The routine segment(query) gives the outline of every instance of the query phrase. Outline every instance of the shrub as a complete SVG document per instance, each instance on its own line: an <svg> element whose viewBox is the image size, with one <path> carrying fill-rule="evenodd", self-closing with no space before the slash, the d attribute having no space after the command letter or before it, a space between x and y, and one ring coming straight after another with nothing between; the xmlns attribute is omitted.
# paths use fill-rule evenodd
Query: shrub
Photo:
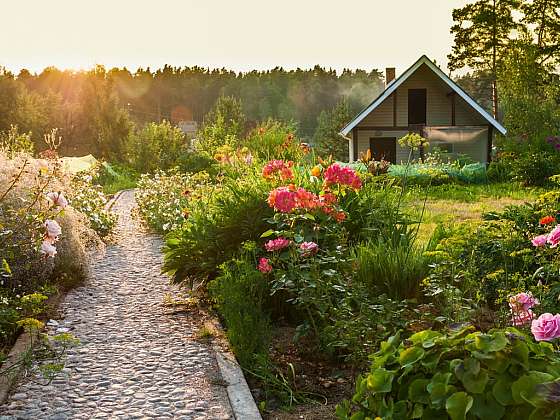
<svg viewBox="0 0 560 420"><path fill-rule="evenodd" d="M366 419L378 416L384 419L437 418L449 418L456 420L470 418L490 419L511 418L543 418L559 412L560 407L556 404L560 373L560 359L550 343L536 342L515 329L493 330L488 333L472 332L471 327L446 334L430 330L420 331L402 342L398 334L388 339L372 357L371 371L357 379L356 392L351 402L347 401L337 407L338 418Z"/></svg>
<svg viewBox="0 0 560 420"><path fill-rule="evenodd" d="M164 250L164 271L170 274L175 282L212 279L219 274L219 266L233 257L243 243L251 240L256 241L267 226L266 219L272 216L272 210L264 204L269 188L261 177L248 168L245 178L227 180L210 195L204 196L192 202L188 219L182 229L169 233Z"/></svg>
<svg viewBox="0 0 560 420"><path fill-rule="evenodd" d="M187 153L187 142L184 133L177 127L164 120L163 122L158 124L153 122L147 124L141 129L130 135L127 144L127 152L128 160L132 167L139 172L152 172L158 169L165 170L169 169L175 166L179 163L181 156Z"/></svg>
<svg viewBox="0 0 560 420"><path fill-rule="evenodd" d="M114 194L122 190L130 189L135 187L137 182L138 174L132 169L116 163L111 163L103 162L98 167L93 178L93 183L97 185L102 185L104 194Z"/></svg>
<svg viewBox="0 0 560 420"><path fill-rule="evenodd" d="M11 125L9 130L0 132L0 150L10 158L14 157L16 154L21 153L32 154L34 150L34 145L31 136L31 132L27 133L19 133L18 125Z"/></svg>
<svg viewBox="0 0 560 420"><path fill-rule="evenodd" d="M267 353L270 336L270 322L266 311L269 294L268 283L261 272L256 269L256 259L253 252L247 252L239 258L229 261L220 267L222 274L212 281L209 285L209 291L215 302L218 310L225 323L228 338L234 352L241 365L248 368L252 367L256 356Z"/></svg>
<svg viewBox="0 0 560 420"><path fill-rule="evenodd" d="M270 119L251 131L241 144L253 152L256 158L262 161L268 161L276 159L291 161L301 161L302 157L306 154L307 149L301 146L300 141L294 136L295 128L291 125L279 122Z"/></svg>
<svg viewBox="0 0 560 420"><path fill-rule="evenodd" d="M103 237L108 235L112 232L117 220L117 216L106 209L107 199L104 194L101 186L92 184L93 176L88 172L81 172L72 177L68 196L71 202L72 207L82 213L88 218L91 228L97 232L99 236Z"/></svg>

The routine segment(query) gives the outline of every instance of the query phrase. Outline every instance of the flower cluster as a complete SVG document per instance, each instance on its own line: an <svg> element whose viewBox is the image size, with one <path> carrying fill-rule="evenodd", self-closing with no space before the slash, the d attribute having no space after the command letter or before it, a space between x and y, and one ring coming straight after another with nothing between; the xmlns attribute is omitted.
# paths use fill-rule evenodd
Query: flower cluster
<svg viewBox="0 0 560 420"><path fill-rule="evenodd" d="M314 255L318 252L319 248L317 243L313 242L304 242L300 244L300 249L302 252L302 256L310 256Z"/></svg>
<svg viewBox="0 0 560 420"><path fill-rule="evenodd" d="M550 224L556 221L556 217L552 216L549 215L544 217L539 220L539 224L542 226Z"/></svg>
<svg viewBox="0 0 560 420"><path fill-rule="evenodd" d="M285 238L281 237L278 238L273 240L269 240L265 245L265 249L270 252L277 251L283 249L287 247L291 244L291 241Z"/></svg>
<svg viewBox="0 0 560 420"><path fill-rule="evenodd" d="M549 243L551 248L555 248L560 242L560 225L558 225L547 234L539 235L533 238L531 242L532 242L533 246L538 247L542 247Z"/></svg>
<svg viewBox="0 0 560 420"><path fill-rule="evenodd" d="M257 269L263 273L269 273L272 271L272 267L268 259L263 257L259 259L259 263L258 264Z"/></svg>
<svg viewBox="0 0 560 420"><path fill-rule="evenodd" d="M43 254L49 257L54 257L57 253L56 247L54 246L55 242L59 240L59 236L62 232L60 225L54 220L47 219L44 224L45 230L44 239L40 249L41 254Z"/></svg>
<svg viewBox="0 0 560 420"><path fill-rule="evenodd" d="M333 217L338 222L345 220L346 214L342 211L335 211L334 206L337 202L336 196L330 193L326 193L320 196L308 191L301 187L297 188L292 185L285 187L279 187L273 190L269 193L268 202L269 206L282 213L289 213L295 210L300 209L305 211L320 210L324 213Z"/></svg>
<svg viewBox="0 0 560 420"><path fill-rule="evenodd" d="M509 297L509 304L512 317L512 324L515 326L521 326L529 323L534 319L534 315L532 309L534 306L539 304L538 300L533 297L531 293L517 293L519 294Z"/></svg>
<svg viewBox="0 0 560 420"><path fill-rule="evenodd" d="M285 181L288 180L293 179L293 174L291 169L293 165L293 161L273 160L267 163L263 168L262 175L265 179L272 179L278 174L281 180Z"/></svg>
<svg viewBox="0 0 560 420"><path fill-rule="evenodd" d="M409 133L398 140L399 145L402 147L408 147L413 150L418 150L421 148L425 149L425 148L429 147L429 141L417 133Z"/></svg>
<svg viewBox="0 0 560 420"><path fill-rule="evenodd" d="M354 170L348 167L342 167L337 164L333 164L327 168L324 174L324 183L326 187L337 184L344 186L349 186L355 190L359 190L362 186L361 180Z"/></svg>

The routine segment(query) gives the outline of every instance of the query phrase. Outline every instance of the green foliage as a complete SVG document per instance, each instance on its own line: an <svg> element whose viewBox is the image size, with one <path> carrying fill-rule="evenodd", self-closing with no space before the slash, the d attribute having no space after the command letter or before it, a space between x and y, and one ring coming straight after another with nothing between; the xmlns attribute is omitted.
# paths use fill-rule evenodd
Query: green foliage
<svg viewBox="0 0 560 420"><path fill-rule="evenodd" d="M234 97L220 96L211 111L206 115L203 125L197 134L196 147L197 151L206 153L212 157L215 153L220 146L227 145L236 148L245 125L245 117L242 110L241 102Z"/></svg>
<svg viewBox="0 0 560 420"><path fill-rule="evenodd" d="M352 118L347 100L342 100L331 110L322 111L317 120L317 127L313 139L313 144L317 149L317 153L324 156L332 156L335 160L348 161L348 141L341 137L339 133L342 129Z"/></svg>
<svg viewBox="0 0 560 420"><path fill-rule="evenodd" d="M234 352L241 365L246 368L252 368L256 359L259 355L266 355L270 338L270 321L267 312L267 303L269 299L269 285L262 273L256 269L256 259L253 253L248 252L240 258L230 261L221 265L221 275L212 281L208 287L210 294L216 302L216 306L225 323L228 338Z"/></svg>
<svg viewBox="0 0 560 420"><path fill-rule="evenodd" d="M449 163L431 163L399 165L391 165L388 172L390 176L395 177L408 184L427 185L440 185L456 183L469 184L481 184L487 182L486 169L485 165L480 163L473 163L462 165L456 161Z"/></svg>
<svg viewBox="0 0 560 420"><path fill-rule="evenodd" d="M207 174L203 172L193 176L173 171L166 173L161 170L151 175L142 175L138 183L138 189L135 195L140 214L149 226L159 232L164 233L180 228L188 217L188 206L191 195L203 194L202 188L207 184L209 179Z"/></svg>
<svg viewBox="0 0 560 420"><path fill-rule="evenodd" d="M10 159L18 153L23 153L32 154L34 149L33 143L31 139L31 133L19 133L18 125L11 125L9 130L0 132L0 151L4 152Z"/></svg>
<svg viewBox="0 0 560 420"><path fill-rule="evenodd" d="M134 170L117 163L110 164L106 162L102 162L99 167L93 179L94 184L102 186L104 194L114 194L120 191L136 187L138 175Z"/></svg>
<svg viewBox="0 0 560 420"><path fill-rule="evenodd" d="M365 285L372 290L372 295L385 294L394 299L416 298L420 284L427 272L427 261L422 250L416 249L406 238L394 243L383 241L365 243L355 247L353 258L355 262L355 272L354 281Z"/></svg>
<svg viewBox="0 0 560 420"><path fill-rule="evenodd" d="M182 155L187 154L187 141L183 132L165 120L159 124L153 122L145 125L142 129L138 130L130 135L127 145L127 154L130 165L137 171L141 173L153 172L157 170L167 170L178 165Z"/></svg>
<svg viewBox="0 0 560 420"><path fill-rule="evenodd" d="M80 172L73 177L71 181L71 188L68 195L72 206L77 210L81 212L88 218L91 228L97 232L99 236L104 237L111 233L116 223L117 217L115 214L105 209L107 203L107 199L101 186L92 184L93 177L90 173L84 172Z"/></svg>
<svg viewBox="0 0 560 420"><path fill-rule="evenodd" d="M171 274L175 282L212 279L219 273L219 266L233 257L244 242L258 239L267 226L265 219L272 215L272 210L264 204L268 193L268 187L260 175L248 168L245 177L241 179L227 179L210 195L204 196L192 203L188 220L183 229L170 233L166 239L164 269L167 273Z"/></svg>
<svg viewBox="0 0 560 420"><path fill-rule="evenodd" d="M398 334L388 339L371 358L372 362L370 371L357 379L356 392L351 401L346 401L337 407L337 414L340 419L362 419L378 416L384 419L401 419L420 418L424 419L449 418L454 420L470 418L488 419L515 418L542 418L559 413L559 407L554 402L554 396L539 392L539 384L557 381L560 374L560 359L550 343L536 342L515 329L493 330L488 333L474 332L468 328L446 334L430 330L421 331L402 341Z"/></svg>
<svg viewBox="0 0 560 420"><path fill-rule="evenodd" d="M293 125L272 120L268 120L250 132L242 142L243 146L247 147L254 155L258 160L266 162L275 159L298 161L302 158L305 152L300 145L300 141L294 136L295 128Z"/></svg>

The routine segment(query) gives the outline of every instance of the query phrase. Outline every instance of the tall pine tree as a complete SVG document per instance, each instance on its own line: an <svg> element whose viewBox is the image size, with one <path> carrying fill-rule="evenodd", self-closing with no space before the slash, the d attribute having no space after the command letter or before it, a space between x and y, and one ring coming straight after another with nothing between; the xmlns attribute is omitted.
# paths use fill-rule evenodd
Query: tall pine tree
<svg viewBox="0 0 560 420"><path fill-rule="evenodd" d="M451 28L455 43L449 56L449 69L454 70L467 66L476 70L486 70L490 72L492 79L492 89L493 115L497 118L498 108L497 75L501 62L507 51L507 47L518 25L514 18L514 11L520 7L520 0L478 0L461 8L453 10L453 15L454 24Z"/></svg>

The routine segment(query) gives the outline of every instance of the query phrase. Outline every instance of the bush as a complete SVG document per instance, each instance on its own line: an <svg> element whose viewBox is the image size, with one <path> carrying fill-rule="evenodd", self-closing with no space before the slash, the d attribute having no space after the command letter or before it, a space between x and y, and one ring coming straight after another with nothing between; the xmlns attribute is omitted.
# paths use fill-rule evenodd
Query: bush
<svg viewBox="0 0 560 420"><path fill-rule="evenodd" d="M158 124L153 122L147 124L141 129L130 135L127 144L127 151L128 161L131 166L139 172L143 173L169 169L177 165L184 154L188 153L187 149L188 145L184 133L177 127L164 120L162 123Z"/></svg>
<svg viewBox="0 0 560 420"><path fill-rule="evenodd" d="M93 178L93 183L102 186L104 194L114 194L122 190L130 189L135 187L137 182L138 174L132 169L116 163L109 164L103 161L95 171L95 174Z"/></svg>
<svg viewBox="0 0 560 420"><path fill-rule="evenodd" d="M420 331L402 342L398 334L388 339L372 357L371 371L357 379L356 392L351 402L347 401L337 407L337 416L342 419L361 419L379 417L386 419L405 419L416 418L429 419L450 418L454 420L473 418L493 420L503 418L519 419L523 418L540 419L559 413L560 408L557 403L560 372L560 359L551 344L546 342L537 343L516 329L493 330L485 334L468 328L447 334L429 330Z"/></svg>
<svg viewBox="0 0 560 420"><path fill-rule="evenodd" d="M19 133L18 126L16 125L11 125L9 130L0 132L0 151L6 154L10 158L14 157L16 154L21 153L32 154L34 150L34 145L31 136L31 132L27 133Z"/></svg>
<svg viewBox="0 0 560 420"><path fill-rule="evenodd" d="M227 262L220 267L222 274L209 284L209 291L215 302L218 310L225 323L228 339L237 358L243 367L252 368L256 357L267 353L270 336L270 322L266 311L269 294L269 286L262 273L255 268L257 264L256 259L252 252L248 252L239 258Z"/></svg>
<svg viewBox="0 0 560 420"><path fill-rule="evenodd" d="M93 176L88 172L81 172L72 177L68 196L70 200L72 207L82 213L88 218L91 228L96 231L99 236L103 237L108 235L112 232L117 220L116 214L106 210L107 199L104 194L101 186L92 184Z"/></svg>
<svg viewBox="0 0 560 420"><path fill-rule="evenodd" d="M272 216L272 210L265 204L268 187L259 175L254 175L249 167L245 179L228 179L211 194L201 197L192 203L189 209L190 214L182 229L169 233L164 250L164 271L170 274L175 282L214 279L219 273L219 266L233 257L244 242L258 239L267 226L266 219Z"/></svg>

